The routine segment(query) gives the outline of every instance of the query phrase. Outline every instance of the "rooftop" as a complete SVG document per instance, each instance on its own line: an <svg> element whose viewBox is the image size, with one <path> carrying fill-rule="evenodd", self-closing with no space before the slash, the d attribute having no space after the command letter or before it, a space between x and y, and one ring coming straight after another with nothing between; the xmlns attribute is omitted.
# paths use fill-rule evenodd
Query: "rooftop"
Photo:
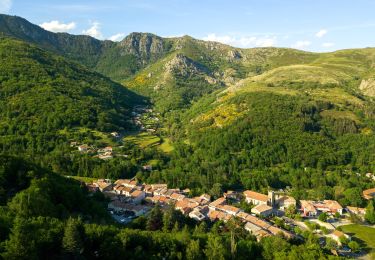
<svg viewBox="0 0 375 260"><path fill-rule="evenodd" d="M260 193L249 190L245 190L247 191L244 191L244 194L246 198L254 199L260 201L267 202L268 200L268 196Z"/></svg>

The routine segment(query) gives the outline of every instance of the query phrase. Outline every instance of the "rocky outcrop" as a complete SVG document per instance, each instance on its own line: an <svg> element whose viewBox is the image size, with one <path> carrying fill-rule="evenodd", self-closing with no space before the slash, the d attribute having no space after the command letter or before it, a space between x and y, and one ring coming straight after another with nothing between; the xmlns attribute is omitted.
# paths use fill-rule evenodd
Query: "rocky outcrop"
<svg viewBox="0 0 375 260"><path fill-rule="evenodd" d="M181 76L186 77L188 77L199 74L210 74L209 70L205 67L182 54L177 54L174 58L165 64L165 68L167 73Z"/></svg>
<svg viewBox="0 0 375 260"><path fill-rule="evenodd" d="M239 51L235 50L231 50L228 52L227 59L227 60L231 62L239 60L243 57L242 56Z"/></svg>
<svg viewBox="0 0 375 260"><path fill-rule="evenodd" d="M363 93L364 94L368 96L375 97L375 79L371 78L372 79L362 80L362 81L359 87L359 88Z"/></svg>
<svg viewBox="0 0 375 260"><path fill-rule="evenodd" d="M161 57L168 49L163 39L155 35L147 33L132 33L119 43L121 49L121 55L133 54L139 58L146 60L149 60L153 58Z"/></svg>

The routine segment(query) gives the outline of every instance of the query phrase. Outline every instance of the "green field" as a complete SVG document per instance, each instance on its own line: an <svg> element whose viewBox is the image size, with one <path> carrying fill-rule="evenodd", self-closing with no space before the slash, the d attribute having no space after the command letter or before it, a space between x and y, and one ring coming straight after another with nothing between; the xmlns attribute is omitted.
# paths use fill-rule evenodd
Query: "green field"
<svg viewBox="0 0 375 260"><path fill-rule="evenodd" d="M147 134L149 133L141 132L142 133L137 132L136 133L132 133L123 138L125 142L130 141L138 145L143 148L155 146L160 144L160 139L158 136Z"/></svg>
<svg viewBox="0 0 375 260"><path fill-rule="evenodd" d="M78 176L70 176L68 177L79 181L81 181L87 183L91 183L98 180L97 179L97 178L84 177Z"/></svg>
<svg viewBox="0 0 375 260"><path fill-rule="evenodd" d="M363 246L372 251L375 252L375 228L360 225L356 224L351 224L353 225L349 225L341 226L343 232L344 232L351 236L356 240Z"/></svg>
<svg viewBox="0 0 375 260"><path fill-rule="evenodd" d="M126 142L130 142L129 141L134 143L142 148L153 147L155 147L166 153L170 152L174 149L169 139L164 137L162 142L161 138L155 135L151 135L147 133L143 132L133 132L124 137L124 139L122 139Z"/></svg>
<svg viewBox="0 0 375 260"><path fill-rule="evenodd" d="M169 139L170 138L163 138L163 142L160 144L159 149L166 153L170 153L174 148Z"/></svg>

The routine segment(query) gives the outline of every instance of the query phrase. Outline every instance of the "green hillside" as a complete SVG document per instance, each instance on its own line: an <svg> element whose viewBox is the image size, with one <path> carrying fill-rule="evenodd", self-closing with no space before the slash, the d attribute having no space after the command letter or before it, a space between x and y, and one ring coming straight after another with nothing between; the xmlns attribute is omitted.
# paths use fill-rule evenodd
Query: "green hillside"
<svg viewBox="0 0 375 260"><path fill-rule="evenodd" d="M2 37L0 41L0 116L1 150L10 152L28 149L41 152L50 150L59 143L58 131L66 128L70 129L77 126L106 131L120 131L132 127L127 121L130 115L130 110L133 104L142 101L138 96L121 86L98 74L90 71L81 66L49 53L29 44L20 41Z"/></svg>

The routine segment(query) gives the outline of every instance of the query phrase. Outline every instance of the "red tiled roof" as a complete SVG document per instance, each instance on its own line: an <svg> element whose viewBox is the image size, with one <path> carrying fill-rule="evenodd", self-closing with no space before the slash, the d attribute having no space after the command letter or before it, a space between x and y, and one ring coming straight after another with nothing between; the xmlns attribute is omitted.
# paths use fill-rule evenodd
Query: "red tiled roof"
<svg viewBox="0 0 375 260"><path fill-rule="evenodd" d="M247 199L248 198L260 201L267 202L268 200L268 196L260 193L248 190L244 191L244 193Z"/></svg>

